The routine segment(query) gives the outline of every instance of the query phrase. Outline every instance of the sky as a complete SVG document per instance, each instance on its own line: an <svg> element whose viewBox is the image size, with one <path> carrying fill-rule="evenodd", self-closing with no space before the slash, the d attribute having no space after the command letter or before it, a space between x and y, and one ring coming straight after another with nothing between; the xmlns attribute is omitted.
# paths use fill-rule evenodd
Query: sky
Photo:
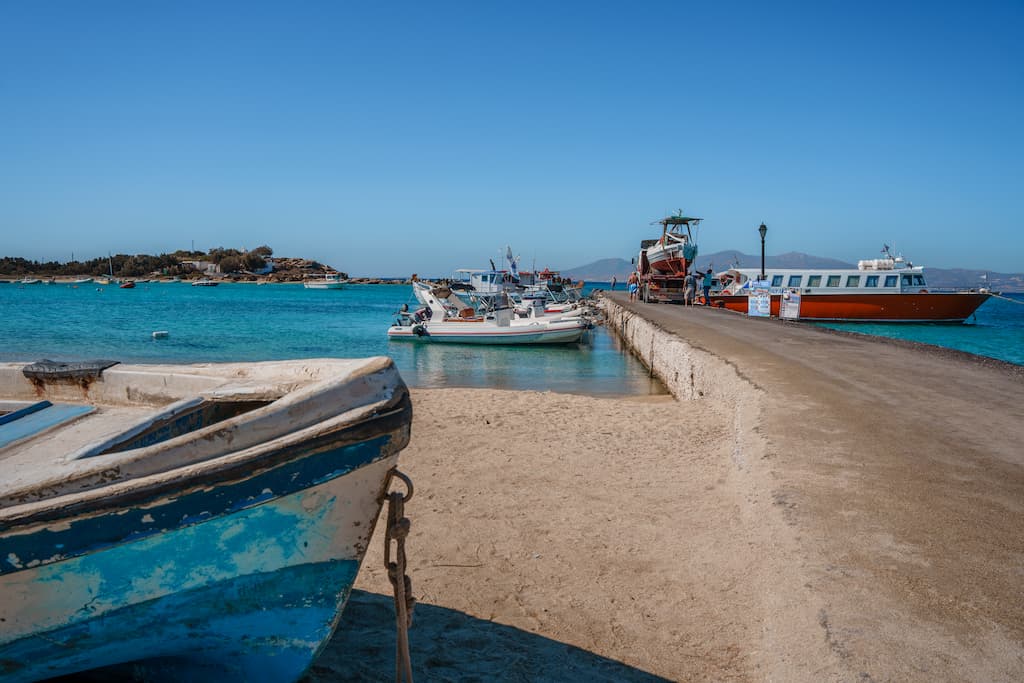
<svg viewBox="0 0 1024 683"><path fill-rule="evenodd" d="M440 275L461 267L484 267L508 244L526 265L566 269L604 258L635 256L640 241L660 233L651 222L678 210L704 218L698 240L702 254L726 249L759 253L758 224L766 222L768 255L796 251L850 261L876 257L884 242L922 265L1024 272L1024 2L691 3L685 2L264 2L3 0L0 4L0 255L63 261L126 253L270 245L278 255L314 258L355 276Z"/></svg>

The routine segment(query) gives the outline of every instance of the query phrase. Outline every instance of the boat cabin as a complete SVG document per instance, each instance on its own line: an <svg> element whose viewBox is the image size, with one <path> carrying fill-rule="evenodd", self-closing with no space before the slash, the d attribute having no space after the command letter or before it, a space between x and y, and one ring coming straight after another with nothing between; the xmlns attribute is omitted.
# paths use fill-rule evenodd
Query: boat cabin
<svg viewBox="0 0 1024 683"><path fill-rule="evenodd" d="M890 294L929 293L929 289L922 267L908 265L898 268L899 264L887 259L879 259L874 262L861 261L856 269L766 269L765 280L771 293L780 293L787 290L798 290L804 294ZM752 282L758 281L760 274L759 269L731 269L717 274L723 294L740 294L749 290ZM882 260L890 263L875 265Z"/></svg>

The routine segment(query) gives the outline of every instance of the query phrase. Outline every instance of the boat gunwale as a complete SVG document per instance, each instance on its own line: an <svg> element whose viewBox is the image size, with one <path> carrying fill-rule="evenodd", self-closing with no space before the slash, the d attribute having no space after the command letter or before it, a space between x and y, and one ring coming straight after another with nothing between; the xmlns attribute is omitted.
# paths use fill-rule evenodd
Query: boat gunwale
<svg viewBox="0 0 1024 683"><path fill-rule="evenodd" d="M357 444L375 437L365 433L404 437L397 441L391 440L374 461L398 452L407 445L412 415L412 402L405 384L387 401L354 409L338 416L345 423L333 429L324 429L326 423L320 423L261 444L198 463L126 480L117 480L87 489L0 508L0 534L31 532L27 527L59 521L71 517L101 515L126 506L139 506L168 495L181 495L193 490L228 485L319 452ZM367 415L364 419L353 422L349 413L357 411Z"/></svg>

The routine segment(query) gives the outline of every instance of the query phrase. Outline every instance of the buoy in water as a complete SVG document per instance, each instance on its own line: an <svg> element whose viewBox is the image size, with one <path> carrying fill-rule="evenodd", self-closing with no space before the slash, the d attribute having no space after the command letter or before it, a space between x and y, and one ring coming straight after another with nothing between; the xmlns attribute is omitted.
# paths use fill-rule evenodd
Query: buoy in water
<svg viewBox="0 0 1024 683"><path fill-rule="evenodd" d="M153 339L164 339L169 337L169 331L155 331L151 333Z"/></svg>

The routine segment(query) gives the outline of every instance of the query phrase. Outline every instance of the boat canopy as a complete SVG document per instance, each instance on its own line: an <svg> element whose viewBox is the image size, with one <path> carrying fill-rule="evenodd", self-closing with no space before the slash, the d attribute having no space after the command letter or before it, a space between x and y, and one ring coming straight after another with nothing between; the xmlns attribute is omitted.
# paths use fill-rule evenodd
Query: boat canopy
<svg viewBox="0 0 1024 683"><path fill-rule="evenodd" d="M677 215L678 216L671 216L664 218L656 222L666 225L688 225L692 223L695 224L703 220L700 218Z"/></svg>

